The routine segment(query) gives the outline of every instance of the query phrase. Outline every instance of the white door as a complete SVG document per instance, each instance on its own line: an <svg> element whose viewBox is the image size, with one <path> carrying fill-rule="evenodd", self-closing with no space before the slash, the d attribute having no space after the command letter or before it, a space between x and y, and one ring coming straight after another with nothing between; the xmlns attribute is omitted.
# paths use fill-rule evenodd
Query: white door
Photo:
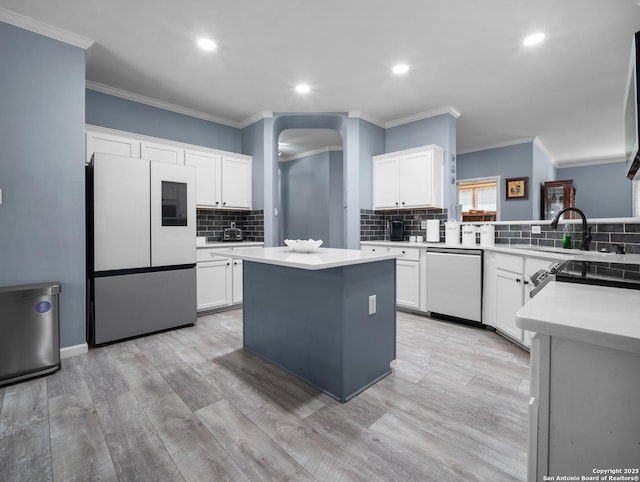
<svg viewBox="0 0 640 482"><path fill-rule="evenodd" d="M224 258L213 261L198 263L197 268L197 310L211 309L226 306L231 303L231 286L229 282L231 274L229 259Z"/></svg>
<svg viewBox="0 0 640 482"><path fill-rule="evenodd" d="M417 309L419 308L420 281L419 272L419 262L413 261L407 261L398 259L396 262L396 291L397 305L400 306Z"/></svg>
<svg viewBox="0 0 640 482"><path fill-rule="evenodd" d="M90 162L91 156L95 153L109 154L132 158L140 158L140 141L124 137L89 131L86 134L86 163Z"/></svg>
<svg viewBox="0 0 640 482"><path fill-rule="evenodd" d="M399 162L399 198L401 207L428 206L433 203L432 194L433 177L432 173L433 169L433 151L409 155L401 158Z"/></svg>
<svg viewBox="0 0 640 482"><path fill-rule="evenodd" d="M232 301L234 304L238 303L242 303L243 299L243 264L242 260L232 260L232 281L233 285L232 294Z"/></svg>
<svg viewBox="0 0 640 482"><path fill-rule="evenodd" d="M398 158L393 158L389 159L377 159L373 161L373 199L374 209L389 208L398 207Z"/></svg>
<svg viewBox="0 0 640 482"><path fill-rule="evenodd" d="M191 151L186 151L185 156L185 164L196 168L196 205L210 207L220 207L221 202L220 197L221 192L220 159L220 155Z"/></svg>
<svg viewBox="0 0 640 482"><path fill-rule="evenodd" d="M141 144L141 156L143 159L147 159L151 161L164 162L175 164L184 164L184 149L170 145L154 143L144 141Z"/></svg>
<svg viewBox="0 0 640 482"><path fill-rule="evenodd" d="M252 198L251 195L251 160L245 159L222 157L222 196L222 208L251 209Z"/></svg>
<svg viewBox="0 0 640 482"><path fill-rule="evenodd" d="M495 327L507 334L511 336L518 341L523 342L523 330L516 326L516 312L523 306L523 298L522 275L498 269L495 271L496 281L495 285L496 289L496 314Z"/></svg>
<svg viewBox="0 0 640 482"><path fill-rule="evenodd" d="M195 168L191 166L178 165L160 162L151 162L151 266L163 266L187 264L192 264L196 262L196 217L195 194Z"/></svg>
<svg viewBox="0 0 640 482"><path fill-rule="evenodd" d="M150 267L150 224L149 219L150 203L149 188L150 166L148 161L97 153L93 159L94 195L93 225L94 233L94 271L100 271Z"/></svg>

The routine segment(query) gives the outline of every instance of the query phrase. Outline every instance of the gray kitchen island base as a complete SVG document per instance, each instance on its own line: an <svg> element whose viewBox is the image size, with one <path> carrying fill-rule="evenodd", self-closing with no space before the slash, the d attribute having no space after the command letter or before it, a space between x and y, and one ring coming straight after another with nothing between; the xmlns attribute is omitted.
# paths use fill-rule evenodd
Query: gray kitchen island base
<svg viewBox="0 0 640 482"><path fill-rule="evenodd" d="M243 326L244 347L341 402L345 402L390 373L390 362L395 359L396 324L395 259L316 270L311 270L245 261L243 265L243 285L244 301ZM369 315L369 295L376 295L376 313Z"/></svg>

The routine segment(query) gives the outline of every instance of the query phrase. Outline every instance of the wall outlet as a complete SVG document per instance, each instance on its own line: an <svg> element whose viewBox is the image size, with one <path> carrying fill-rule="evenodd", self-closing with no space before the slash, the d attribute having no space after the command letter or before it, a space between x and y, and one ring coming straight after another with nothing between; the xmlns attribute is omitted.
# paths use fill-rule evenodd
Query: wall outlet
<svg viewBox="0 0 640 482"><path fill-rule="evenodd" d="M541 226L537 225L533 225L531 230L532 234L541 234Z"/></svg>
<svg viewBox="0 0 640 482"><path fill-rule="evenodd" d="M369 298L369 315L372 315L376 313L376 295L370 295Z"/></svg>
<svg viewBox="0 0 640 482"><path fill-rule="evenodd" d="M421 221L420 225L420 229L425 230L427 229L427 222L425 221Z"/></svg>

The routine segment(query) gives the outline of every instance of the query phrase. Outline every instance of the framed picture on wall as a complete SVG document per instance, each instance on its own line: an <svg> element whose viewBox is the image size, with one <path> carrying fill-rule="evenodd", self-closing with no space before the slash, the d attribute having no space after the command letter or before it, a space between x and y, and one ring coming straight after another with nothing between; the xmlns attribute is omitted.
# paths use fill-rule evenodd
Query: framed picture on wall
<svg viewBox="0 0 640 482"><path fill-rule="evenodd" d="M520 177L516 178L506 178L506 200L523 199L528 199L528 177Z"/></svg>

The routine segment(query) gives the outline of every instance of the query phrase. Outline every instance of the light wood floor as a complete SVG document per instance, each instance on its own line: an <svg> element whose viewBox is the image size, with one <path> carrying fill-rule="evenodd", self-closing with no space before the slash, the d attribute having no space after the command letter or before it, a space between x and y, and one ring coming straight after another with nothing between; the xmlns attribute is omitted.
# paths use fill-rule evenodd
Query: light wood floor
<svg viewBox="0 0 640 482"><path fill-rule="evenodd" d="M398 312L397 355L392 374L348 403L342 405L242 349L241 309L202 317L196 327L189 327L91 350L86 354L63 360L63 369L55 374L0 389L0 481L168 480L218 481L225 480L361 480L369 482L384 480L504 481L525 479L529 355L492 332Z"/></svg>

